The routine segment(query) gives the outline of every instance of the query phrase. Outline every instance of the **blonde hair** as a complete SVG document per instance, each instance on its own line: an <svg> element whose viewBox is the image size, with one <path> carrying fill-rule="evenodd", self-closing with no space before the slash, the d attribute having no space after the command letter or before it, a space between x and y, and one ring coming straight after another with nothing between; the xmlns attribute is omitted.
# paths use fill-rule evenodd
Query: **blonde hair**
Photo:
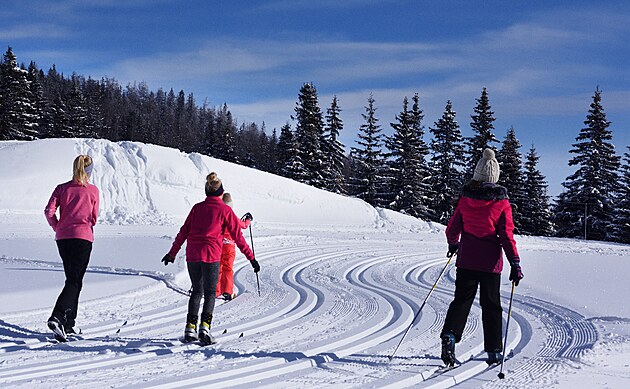
<svg viewBox="0 0 630 389"><path fill-rule="evenodd" d="M229 206L232 207L233 203L231 194L228 192L224 192L223 196L222 197L223 202Z"/></svg>
<svg viewBox="0 0 630 389"><path fill-rule="evenodd" d="M84 186L87 186L88 181L90 176L86 173L86 167L92 165L93 161L91 157L87 155L80 155L75 158L73 165L73 180L79 183Z"/></svg>
<svg viewBox="0 0 630 389"><path fill-rule="evenodd" d="M206 195L210 196L212 194L217 195L221 195L223 192L216 194L214 194L222 188L222 182L221 180L215 172L211 172L211 173L207 175L206 179L205 188Z"/></svg>

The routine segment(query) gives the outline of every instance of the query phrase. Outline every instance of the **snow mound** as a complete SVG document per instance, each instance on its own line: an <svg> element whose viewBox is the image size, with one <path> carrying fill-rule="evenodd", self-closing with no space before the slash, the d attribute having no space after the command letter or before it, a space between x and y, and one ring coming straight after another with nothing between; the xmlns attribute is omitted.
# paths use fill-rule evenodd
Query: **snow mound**
<svg viewBox="0 0 630 389"><path fill-rule="evenodd" d="M101 204L99 223L114 224L161 224L182 223L192 205L205 199L204 188L205 176L214 170L222 178L225 190L233 194L236 214L251 212L256 222L302 225L353 226L371 228L402 228L406 230L427 230L431 227L419 220L384 210L377 210L361 200L331 193L308 186L289 179L195 153L187 154L174 149L135 142L115 142L91 139L46 139L29 142L0 142L0 178L3 183L0 193L0 214L40 215L55 186L71 179L73 159L79 154L89 154L95 163L92 181L100 190Z"/></svg>

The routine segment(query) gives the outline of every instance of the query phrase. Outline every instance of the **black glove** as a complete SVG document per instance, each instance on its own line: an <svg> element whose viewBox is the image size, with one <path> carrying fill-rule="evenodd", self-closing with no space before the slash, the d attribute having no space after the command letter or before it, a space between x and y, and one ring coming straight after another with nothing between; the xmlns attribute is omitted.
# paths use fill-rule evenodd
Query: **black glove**
<svg viewBox="0 0 630 389"><path fill-rule="evenodd" d="M163 262L165 266L169 264L169 263L173 263L175 260L175 258L171 256L169 255L171 254L166 254L162 259L161 261Z"/></svg>
<svg viewBox="0 0 630 389"><path fill-rule="evenodd" d="M524 276L520 265L520 258L516 257L508 262L510 262L510 264L511 268L509 278L510 281L513 281L515 286L518 286L520 281Z"/></svg>
<svg viewBox="0 0 630 389"><path fill-rule="evenodd" d="M260 266L256 259L252 259L250 262L253 268L255 273L258 273L260 270Z"/></svg>
<svg viewBox="0 0 630 389"><path fill-rule="evenodd" d="M251 213L248 212L244 214L241 218L242 221L249 220L249 221L253 221L253 215L252 217Z"/></svg>
<svg viewBox="0 0 630 389"><path fill-rule="evenodd" d="M457 253L459 247L459 243L454 243L456 244L449 244L448 247L447 257L450 257Z"/></svg>

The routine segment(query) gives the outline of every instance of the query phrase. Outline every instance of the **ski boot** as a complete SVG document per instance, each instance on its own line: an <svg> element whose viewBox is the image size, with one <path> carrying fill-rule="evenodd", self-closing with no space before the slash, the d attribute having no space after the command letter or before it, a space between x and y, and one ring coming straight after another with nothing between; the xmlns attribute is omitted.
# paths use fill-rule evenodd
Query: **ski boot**
<svg viewBox="0 0 630 389"><path fill-rule="evenodd" d="M216 343L215 339L210 333L211 322L212 318L212 314L202 314L202 321L199 328L199 339L202 344L206 345L210 345Z"/></svg>
<svg viewBox="0 0 630 389"><path fill-rule="evenodd" d="M222 295L225 301L231 301L233 297L232 296L232 295L226 292L227 293L223 293Z"/></svg>
<svg viewBox="0 0 630 389"><path fill-rule="evenodd" d="M184 337L184 341L186 342L190 342L195 341L198 339L197 334L197 330L198 316L196 315L188 315L187 318L187 322L185 328Z"/></svg>
<svg viewBox="0 0 630 389"><path fill-rule="evenodd" d="M67 342L67 336L63 325L59 319L54 316L52 316L48 319L47 324L48 328L52 331L55 339L59 342Z"/></svg>
<svg viewBox="0 0 630 389"><path fill-rule="evenodd" d="M450 367L454 366L456 361L455 354L455 336L450 332L448 332L443 334L441 338L442 340L442 347L441 358L444 363L446 367Z"/></svg>
<svg viewBox="0 0 630 389"><path fill-rule="evenodd" d="M500 352L487 352L488 357L486 361L487 364L490 365L497 364L501 363L502 360L502 356Z"/></svg>

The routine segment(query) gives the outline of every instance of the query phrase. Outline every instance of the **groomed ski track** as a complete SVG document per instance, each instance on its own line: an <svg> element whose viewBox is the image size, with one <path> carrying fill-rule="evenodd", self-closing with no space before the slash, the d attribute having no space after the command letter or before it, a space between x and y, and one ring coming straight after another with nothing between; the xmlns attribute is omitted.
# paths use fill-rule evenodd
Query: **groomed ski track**
<svg viewBox="0 0 630 389"><path fill-rule="evenodd" d="M505 365L506 380L497 379L498 367L488 369L484 361L480 306L473 306L463 341L457 345L457 355L462 365L446 373L435 374L441 366L439 334L454 288L455 270L451 267L439 284L393 360L387 360L446 262L444 244L414 241L408 233L403 240L393 241L386 234L381 241L376 234L367 239L350 239L346 233L334 238L312 231L308 235L268 235L256 242L256 253L263 269L260 274L261 298L257 293L254 272L241 256L235 264L238 297L231 302L217 305L212 330L219 344L206 347L179 342L187 309L186 285L177 285L159 274L135 273L157 280L152 286L92 301L82 302L81 309L85 316L84 334L66 344L52 344L44 322L48 313L41 310L9 315L0 322L0 387L95 387L136 387L191 388L196 387L319 388L324 383L342 387L525 387L532 382L545 383L559 361L570 361L592 346L599 337L595 327L579 313L547 301L515 294L507 348L510 358ZM507 313L510 285L504 282L502 289L504 309ZM134 275L134 271L91 268L95 271Z"/></svg>

